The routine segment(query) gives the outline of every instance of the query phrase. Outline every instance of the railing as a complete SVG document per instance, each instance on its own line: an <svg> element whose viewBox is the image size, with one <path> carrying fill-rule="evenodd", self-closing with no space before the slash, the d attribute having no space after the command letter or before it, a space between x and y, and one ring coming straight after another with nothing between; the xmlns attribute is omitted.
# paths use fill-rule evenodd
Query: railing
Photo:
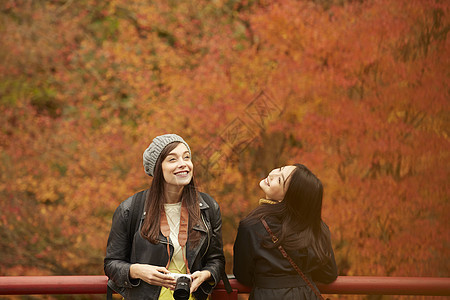
<svg viewBox="0 0 450 300"><path fill-rule="evenodd" d="M330 284L317 284L323 294L353 294L376 295L420 295L443 296L450 296L450 278L434 277L384 277L362 276L339 276L336 281ZM107 276L0 276L0 295L24 295L47 294L106 294L106 290ZM219 283L212 294L212 300L218 300L227 299L232 300L237 299L238 293L250 293L250 288L241 284L234 279L230 279L231 286L234 292L228 295L222 282Z"/></svg>

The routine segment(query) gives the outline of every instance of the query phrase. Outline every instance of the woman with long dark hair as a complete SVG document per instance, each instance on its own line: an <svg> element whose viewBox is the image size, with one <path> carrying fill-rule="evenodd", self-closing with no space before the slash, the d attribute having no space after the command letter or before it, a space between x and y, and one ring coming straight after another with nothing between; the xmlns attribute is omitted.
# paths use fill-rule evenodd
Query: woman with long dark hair
<svg viewBox="0 0 450 300"><path fill-rule="evenodd" d="M155 138L143 154L144 168L146 173L153 178L149 189L133 195L119 205L114 214L104 262L105 274L109 277L108 286L127 299L173 299L174 290L180 286L180 295L186 299L205 299L219 281L224 270L225 260L222 247L221 218L219 206L211 196L197 191L194 182L190 147L179 135L167 134ZM193 281L176 281L174 274L188 274Z"/></svg>
<svg viewBox="0 0 450 300"><path fill-rule="evenodd" d="M322 221L321 212L322 208L323 188L321 181L305 166L300 164L296 164L275 169L264 179L260 181L260 186L265 194L265 198L259 200L260 205L255 209L244 219L240 223L234 247L234 275L239 282L252 287L250 299L316 299L317 288L313 281L329 283L337 279L337 268L331 243L329 227ZM289 260L281 252L285 251L307 280L305 281ZM306 282L310 281L311 286Z"/></svg>

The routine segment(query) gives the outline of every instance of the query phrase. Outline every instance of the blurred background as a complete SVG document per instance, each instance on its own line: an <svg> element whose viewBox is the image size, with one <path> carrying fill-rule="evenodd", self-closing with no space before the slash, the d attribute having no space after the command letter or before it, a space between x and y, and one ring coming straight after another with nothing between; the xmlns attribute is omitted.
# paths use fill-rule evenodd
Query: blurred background
<svg viewBox="0 0 450 300"><path fill-rule="evenodd" d="M239 221L255 207L262 194L257 184L273 168L297 162L307 165L324 183L323 219L330 227L340 275L411 276L450 276L449 180L450 176L449 151L450 100L449 95L449 2L436 0L302 0L241 0L157 0L52 0L2 0L0 8L0 275L103 275L103 260L113 212L120 202L136 192L148 187L151 179L143 171L142 153L155 136L166 133L178 133L188 142L192 150L198 188L213 196L221 206L227 273L232 274L232 247Z"/></svg>

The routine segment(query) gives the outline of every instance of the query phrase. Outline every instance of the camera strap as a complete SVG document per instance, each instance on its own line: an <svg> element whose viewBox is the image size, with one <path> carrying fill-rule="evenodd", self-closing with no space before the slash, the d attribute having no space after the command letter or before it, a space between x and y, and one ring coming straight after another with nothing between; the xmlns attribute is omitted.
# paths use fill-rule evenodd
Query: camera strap
<svg viewBox="0 0 450 300"><path fill-rule="evenodd" d="M186 205L185 201L182 201L181 211L180 216L180 223L178 237L178 242L182 249L183 258L187 269L187 274L190 274L190 272L185 254L184 248L187 242L188 232L188 228L189 214ZM162 210L161 215L160 227L162 234L166 237L167 241L167 251L169 259L168 264L167 262L166 268L168 268L170 263L170 249L169 244L170 228L165 211L166 210Z"/></svg>

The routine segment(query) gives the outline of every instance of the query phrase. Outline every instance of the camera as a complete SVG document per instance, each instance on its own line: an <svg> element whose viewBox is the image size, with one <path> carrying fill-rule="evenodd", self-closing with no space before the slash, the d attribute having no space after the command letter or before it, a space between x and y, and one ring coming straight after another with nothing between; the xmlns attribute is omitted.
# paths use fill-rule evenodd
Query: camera
<svg viewBox="0 0 450 300"><path fill-rule="evenodd" d="M174 291L173 296L175 300L185 300L189 299L190 293L190 289L192 281L191 275L187 274L170 273L169 275L173 277L176 281L176 285Z"/></svg>

